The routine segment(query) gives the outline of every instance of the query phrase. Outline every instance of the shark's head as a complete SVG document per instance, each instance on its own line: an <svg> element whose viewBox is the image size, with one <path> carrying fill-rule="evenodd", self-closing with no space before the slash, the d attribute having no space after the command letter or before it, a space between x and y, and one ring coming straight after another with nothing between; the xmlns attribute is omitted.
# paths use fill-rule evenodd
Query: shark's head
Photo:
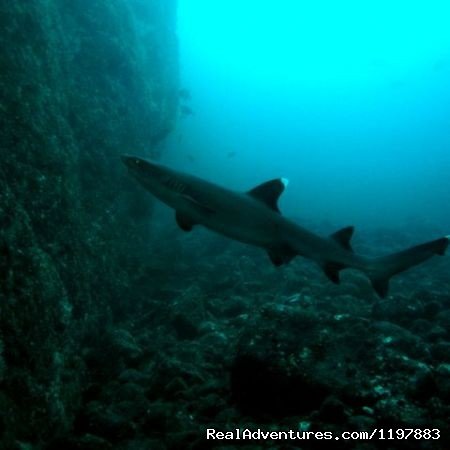
<svg viewBox="0 0 450 450"><path fill-rule="evenodd" d="M137 179L152 177L159 178L159 169L157 164L151 162L135 156L127 155L122 155L121 159L124 165L128 168L130 173Z"/></svg>
<svg viewBox="0 0 450 450"><path fill-rule="evenodd" d="M138 180L140 184L144 186L150 192L161 200L174 207L173 203L179 196L185 192L186 186L182 175L162 165L135 156L125 155L121 156L122 161L129 171L132 176Z"/></svg>

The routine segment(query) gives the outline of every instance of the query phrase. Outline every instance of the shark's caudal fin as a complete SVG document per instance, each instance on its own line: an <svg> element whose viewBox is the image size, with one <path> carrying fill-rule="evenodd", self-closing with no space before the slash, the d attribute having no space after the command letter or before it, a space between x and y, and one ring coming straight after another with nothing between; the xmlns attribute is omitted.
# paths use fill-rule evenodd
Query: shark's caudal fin
<svg viewBox="0 0 450 450"><path fill-rule="evenodd" d="M371 266L367 273L375 290L380 297L384 297L388 294L389 280L393 276L425 261L435 255L444 255L449 243L450 235L442 238L419 245L410 248L384 257L374 259L369 266Z"/></svg>

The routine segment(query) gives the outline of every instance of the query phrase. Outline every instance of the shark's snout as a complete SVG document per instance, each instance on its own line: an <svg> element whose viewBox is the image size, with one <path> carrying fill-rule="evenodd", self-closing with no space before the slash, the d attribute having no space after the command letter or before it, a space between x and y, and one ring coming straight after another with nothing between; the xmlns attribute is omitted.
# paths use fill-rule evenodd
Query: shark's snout
<svg viewBox="0 0 450 450"><path fill-rule="evenodd" d="M159 181L163 178L165 172L163 168L159 165L150 161L141 158L136 156L128 155L121 155L121 159L123 163L128 169L131 175L138 179L141 183L148 182L152 179L152 182Z"/></svg>
<svg viewBox="0 0 450 450"><path fill-rule="evenodd" d="M123 163L129 170L132 174L136 175L140 174L148 176L156 176L159 172L158 165L149 161L136 156L128 155L121 155L121 159Z"/></svg>
<svg viewBox="0 0 450 450"><path fill-rule="evenodd" d="M174 205L174 201L177 200L181 193L186 192L186 186L180 178L178 174L164 166L156 163L136 156L128 155L121 155L122 163L127 167L130 174L135 179L146 189L164 202L170 205ZM178 206L172 206L176 208Z"/></svg>

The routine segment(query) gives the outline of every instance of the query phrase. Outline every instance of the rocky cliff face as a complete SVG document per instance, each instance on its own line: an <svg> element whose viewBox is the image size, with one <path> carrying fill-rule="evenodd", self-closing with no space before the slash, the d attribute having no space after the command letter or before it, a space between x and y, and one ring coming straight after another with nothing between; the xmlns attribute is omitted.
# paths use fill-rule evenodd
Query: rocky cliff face
<svg viewBox="0 0 450 450"><path fill-rule="evenodd" d="M86 374L86 361L80 349L83 341L101 336L105 325L125 310L123 306L136 300L128 288L131 267L145 254L145 222L150 212L149 199L129 181L119 159L120 153L134 153L158 157L157 145L173 128L177 105L177 49L175 31L176 0L82 0L78 1L30 0L25 2L3 1L0 6L0 255L0 448L27 448L28 443L38 446L71 427Z"/></svg>

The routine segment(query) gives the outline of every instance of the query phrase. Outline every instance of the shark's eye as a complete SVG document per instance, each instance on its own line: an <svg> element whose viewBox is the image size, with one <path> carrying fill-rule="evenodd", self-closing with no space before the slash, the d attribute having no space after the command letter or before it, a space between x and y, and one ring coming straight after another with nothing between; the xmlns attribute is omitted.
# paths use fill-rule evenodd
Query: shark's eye
<svg viewBox="0 0 450 450"><path fill-rule="evenodd" d="M135 159L135 161L134 161L136 165L140 165L140 160L139 159Z"/></svg>

